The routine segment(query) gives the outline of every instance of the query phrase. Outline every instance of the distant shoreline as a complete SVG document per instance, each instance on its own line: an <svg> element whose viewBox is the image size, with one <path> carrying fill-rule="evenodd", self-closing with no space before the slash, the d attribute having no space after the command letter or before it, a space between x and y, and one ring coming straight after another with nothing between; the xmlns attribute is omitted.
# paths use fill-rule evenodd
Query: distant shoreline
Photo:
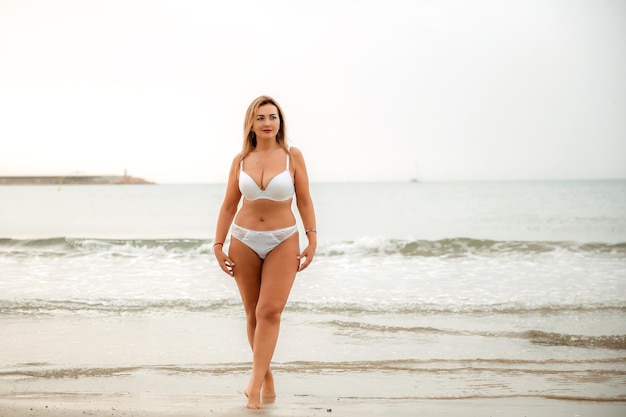
<svg viewBox="0 0 626 417"><path fill-rule="evenodd" d="M148 185L153 183L142 178L125 175L117 176L94 176L72 175L66 176L12 176L0 177L0 185Z"/></svg>

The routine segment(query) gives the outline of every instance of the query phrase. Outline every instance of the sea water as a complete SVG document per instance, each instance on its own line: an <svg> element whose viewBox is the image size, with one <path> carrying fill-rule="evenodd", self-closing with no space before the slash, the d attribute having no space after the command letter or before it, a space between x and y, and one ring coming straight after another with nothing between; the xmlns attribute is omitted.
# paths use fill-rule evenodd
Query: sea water
<svg viewBox="0 0 626 417"><path fill-rule="evenodd" d="M333 394L357 397L434 398L531 397L626 401L626 181L568 181L560 182L358 183L311 184L318 219L319 245L313 264L298 276L285 311L273 368L278 372L306 375L365 375L362 384L349 383ZM218 268L211 250L218 210L224 193L224 184L131 186L0 186L0 381L4 381L2 393L33 389L33 382L47 379L103 382L100 377L151 372L185 378L238 374L245 380L252 359L245 335L245 317L234 281Z"/></svg>

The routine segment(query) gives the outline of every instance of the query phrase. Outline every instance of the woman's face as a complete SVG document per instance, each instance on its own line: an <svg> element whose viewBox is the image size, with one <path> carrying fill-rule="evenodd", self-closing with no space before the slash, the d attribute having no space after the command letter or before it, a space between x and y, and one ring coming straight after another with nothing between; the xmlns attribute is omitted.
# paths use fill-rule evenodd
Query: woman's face
<svg viewBox="0 0 626 417"><path fill-rule="evenodd" d="M272 138L275 139L280 129L280 121L278 109L274 104L266 104L259 107L255 120L254 120L252 129L256 135L257 139L268 139Z"/></svg>

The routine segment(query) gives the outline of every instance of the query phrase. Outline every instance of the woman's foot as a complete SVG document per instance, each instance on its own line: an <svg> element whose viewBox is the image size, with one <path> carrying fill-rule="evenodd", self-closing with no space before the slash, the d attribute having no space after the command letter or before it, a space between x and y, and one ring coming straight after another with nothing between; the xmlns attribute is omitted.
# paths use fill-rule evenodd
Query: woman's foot
<svg viewBox="0 0 626 417"><path fill-rule="evenodd" d="M274 381L273 375L271 370L267 370L269 371L266 373L264 382L262 386L261 392L263 400L263 402L272 402L275 400L276 396Z"/></svg>
<svg viewBox="0 0 626 417"><path fill-rule="evenodd" d="M244 393L248 399L248 403L247 403L246 407L250 409L261 409L262 407L261 403L260 390L251 390L249 387L244 390ZM254 394L256 391L256 395Z"/></svg>
<svg viewBox="0 0 626 417"><path fill-rule="evenodd" d="M248 399L248 403L246 407L253 409L258 409L262 408L262 403L272 403L275 401L276 395L273 374L269 369L265 376L261 389L256 390L251 389L249 385L244 391L244 393ZM259 393L254 395L251 394L257 392L255 393Z"/></svg>

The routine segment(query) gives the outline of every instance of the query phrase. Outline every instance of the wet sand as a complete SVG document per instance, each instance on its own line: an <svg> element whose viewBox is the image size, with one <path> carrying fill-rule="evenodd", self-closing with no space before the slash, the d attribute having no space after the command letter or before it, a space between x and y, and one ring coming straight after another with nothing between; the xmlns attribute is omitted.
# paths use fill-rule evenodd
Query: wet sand
<svg viewBox="0 0 626 417"><path fill-rule="evenodd" d="M0 400L0 417L28 417L43 416L54 417L99 416L155 417L166 416L222 416L226 417L247 416L300 417L327 416L374 417L443 416L453 417L494 416L597 417L620 417L626 414L626 403L610 403L514 398L500 399L426 400L354 398L324 398L296 397L281 399L261 410L245 410L243 399L239 397L221 397L193 396L181 397L135 396L117 397L94 395L71 396L60 393L58 395L14 398L4 398Z"/></svg>
<svg viewBox="0 0 626 417"><path fill-rule="evenodd" d="M0 417L36 417L116 416L135 417L186 416L192 417L211 416L235 417L242 416L304 417L323 416L373 417L439 416L458 417L534 416L557 417L621 417L626 415L626 401L591 401L553 398L547 395L494 398L485 397L451 398L423 398L416 389L415 396L394 396L395 387L381 383L380 396L365 392L361 395L352 395L355 391L346 388L376 384L376 374L361 373L349 375L341 374L323 376L315 375L281 374L278 380L279 396L273 404L266 404L263 410L249 410L245 408L246 399L237 387L243 387L247 377L244 373L217 376L164 378L151 374L141 378L134 376L97 377L85 379L47 378L23 379L19 381L1 381L0 386ZM415 380L398 375L397 384L415 384Z"/></svg>

